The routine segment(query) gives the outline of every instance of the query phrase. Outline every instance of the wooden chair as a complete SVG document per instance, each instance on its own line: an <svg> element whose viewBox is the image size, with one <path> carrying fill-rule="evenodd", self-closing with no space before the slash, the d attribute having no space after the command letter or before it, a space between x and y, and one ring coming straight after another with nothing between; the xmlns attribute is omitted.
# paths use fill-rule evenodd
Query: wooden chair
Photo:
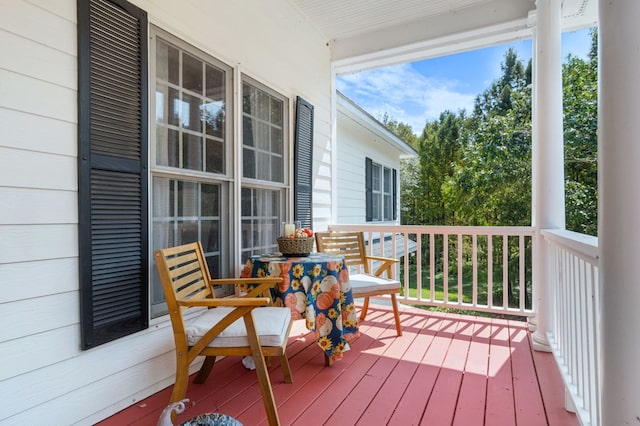
<svg viewBox="0 0 640 426"><path fill-rule="evenodd" d="M160 278L173 328L176 351L176 378L170 403L181 401L185 398L189 377L189 365L199 356L206 357L193 383L203 383L210 374L217 356L249 356L253 357L268 419L270 425L280 425L266 363L264 356L279 356L286 383L292 383L291 371L285 351L291 328L291 314L288 308L271 306L270 288L281 282L282 278L243 278L211 279L200 241L175 247L154 251L154 258ZM260 284L243 297L215 298L214 285L234 285L239 283ZM193 316L185 317L186 312L194 312Z"/></svg>
<svg viewBox="0 0 640 426"><path fill-rule="evenodd" d="M401 337L402 333L396 296L401 290L400 281L393 279L393 265L400 261L397 259L367 255L364 240L363 232L315 232L317 252L337 254L344 256L348 266L361 266L364 273L350 274L349 280L354 298L364 298L364 302L360 317L361 321L365 319L368 310L370 297L390 294L395 319L397 335ZM370 273L370 261L380 263L374 273ZM386 272L387 278L381 277Z"/></svg>

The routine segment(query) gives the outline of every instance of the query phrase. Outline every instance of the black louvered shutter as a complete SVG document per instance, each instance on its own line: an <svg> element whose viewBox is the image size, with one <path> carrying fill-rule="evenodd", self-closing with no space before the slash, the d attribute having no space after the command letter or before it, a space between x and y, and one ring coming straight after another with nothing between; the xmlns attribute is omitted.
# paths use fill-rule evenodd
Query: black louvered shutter
<svg viewBox="0 0 640 426"><path fill-rule="evenodd" d="M392 172L392 178L393 176L392 185L393 185L392 190L392 202L393 220L397 220L397 206L398 201L397 198L397 169L393 169Z"/></svg>
<svg viewBox="0 0 640 426"><path fill-rule="evenodd" d="M366 193L365 197L366 211L366 221L373 221L373 208L372 185L372 159L367 157L365 160L365 187Z"/></svg>
<svg viewBox="0 0 640 426"><path fill-rule="evenodd" d="M148 327L148 291L147 122L147 18L145 12L126 2L118 0L78 0L79 146L78 166L79 242L79 264L82 349L88 349Z"/></svg>
<svg viewBox="0 0 640 426"><path fill-rule="evenodd" d="M297 96L296 105L294 171L294 220L300 221L302 226L308 228L312 228L312 188L313 166L313 120L314 108L311 104Z"/></svg>

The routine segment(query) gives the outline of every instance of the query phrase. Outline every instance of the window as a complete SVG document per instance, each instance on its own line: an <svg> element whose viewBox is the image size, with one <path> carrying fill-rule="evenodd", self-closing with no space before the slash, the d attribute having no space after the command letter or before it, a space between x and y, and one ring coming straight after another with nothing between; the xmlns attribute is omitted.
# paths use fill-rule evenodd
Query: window
<svg viewBox="0 0 640 426"><path fill-rule="evenodd" d="M389 221L396 220L397 216L396 196L397 192L397 173L396 169L392 169L373 162L370 158L366 158L365 162L366 194L366 221Z"/></svg>
<svg viewBox="0 0 640 426"><path fill-rule="evenodd" d="M286 190L285 184L288 179L286 174L288 145L288 102L286 98L243 75L242 94L242 145L243 165L242 172L243 180L241 193L242 263L251 255L278 250L276 239L279 233L280 223L285 219L286 205Z"/></svg>
<svg viewBox="0 0 640 426"><path fill-rule="evenodd" d="M231 68L188 45L152 27L151 36L152 80L155 125L152 134L154 149L152 168L153 244L154 249L197 241L201 241L212 277L228 276L232 272L229 264L231 216L222 212L229 212L230 175L231 123L228 118L231 102ZM154 278L151 288L151 317L166 314L163 293L155 269L152 269ZM216 289L219 296L228 288Z"/></svg>

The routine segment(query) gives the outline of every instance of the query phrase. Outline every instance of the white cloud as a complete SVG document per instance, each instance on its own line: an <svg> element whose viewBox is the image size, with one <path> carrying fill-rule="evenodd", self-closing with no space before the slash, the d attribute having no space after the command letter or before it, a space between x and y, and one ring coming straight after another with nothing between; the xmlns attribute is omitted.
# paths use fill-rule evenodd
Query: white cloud
<svg viewBox="0 0 640 426"><path fill-rule="evenodd" d="M455 112L464 109L471 112L476 94L464 93L457 90L458 82L447 80L430 78L417 72L409 63L395 66L366 71L355 74L340 76L337 80L337 88L370 114L379 119L386 113L391 119L410 124L415 134L420 134L426 122L436 120L443 111L448 110Z"/></svg>

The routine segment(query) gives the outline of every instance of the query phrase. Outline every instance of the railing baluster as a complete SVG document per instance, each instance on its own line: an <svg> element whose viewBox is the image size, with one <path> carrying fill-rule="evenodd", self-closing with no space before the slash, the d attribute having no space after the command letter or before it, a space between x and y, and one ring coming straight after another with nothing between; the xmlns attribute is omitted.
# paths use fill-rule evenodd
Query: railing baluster
<svg viewBox="0 0 640 426"><path fill-rule="evenodd" d="M430 301L433 302L435 301L435 237L434 233L429 234L430 238L429 252L430 256L430 267L429 271L430 279Z"/></svg>
<svg viewBox="0 0 640 426"><path fill-rule="evenodd" d="M487 305L491 309L493 306L493 235L489 233L487 237L488 239L488 247L487 251L488 257L487 265L488 269L487 276L487 298L488 296Z"/></svg>
<svg viewBox="0 0 640 426"><path fill-rule="evenodd" d="M478 262L477 255L478 257L477 248L477 234L473 233L472 236L472 303L475 308L478 304Z"/></svg>
<svg viewBox="0 0 640 426"><path fill-rule="evenodd" d="M463 258L462 254L463 250L463 235L459 232L457 242L458 246L457 255L457 261L458 281L457 285L458 291L458 296L457 300L460 305L463 303Z"/></svg>
<svg viewBox="0 0 640 426"><path fill-rule="evenodd" d="M503 265L503 278L502 276L503 299L502 304L503 308L508 308L509 304L508 298L509 294L508 269L508 236L503 234L503 259L502 257Z"/></svg>
<svg viewBox="0 0 640 426"><path fill-rule="evenodd" d="M526 289L525 266L525 238L522 234L518 237L519 245L519 307L520 311L524 312L526 308Z"/></svg>

